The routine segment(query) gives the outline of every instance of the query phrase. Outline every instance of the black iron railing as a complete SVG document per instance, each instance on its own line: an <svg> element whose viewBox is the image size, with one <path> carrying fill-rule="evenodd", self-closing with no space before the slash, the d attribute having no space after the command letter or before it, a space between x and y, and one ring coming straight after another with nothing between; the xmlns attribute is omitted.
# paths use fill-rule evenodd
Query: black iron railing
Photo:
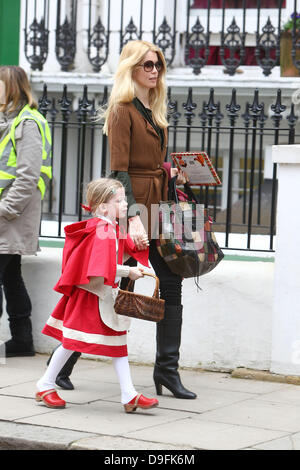
<svg viewBox="0 0 300 470"><path fill-rule="evenodd" d="M232 246L228 239L232 233L241 233L247 238L245 249L253 249L252 235L263 234L269 237L268 250L274 250L273 238L276 232L276 204L277 182L276 165L271 163L272 172L267 174L264 170L267 160L266 148L276 144L294 144L300 137L297 133L296 125L298 117L295 113L294 104L288 111L281 101L281 93L279 89L273 103L268 103L268 115L257 89L249 102L239 103L241 99L234 89L228 104L221 106L211 89L207 101L201 102L193 97L191 87L182 103L173 99L172 90L168 89L169 105L169 134L167 158L173 151L207 151L222 181L222 186L209 189L202 187L199 191L202 202L208 207L215 223L215 230L225 233L224 246ZM56 222L54 236L63 236L62 226L65 221L81 220L83 216L82 211L83 194L86 183L92 179L109 174L109 154L106 136L102 132L102 123L95 119L97 115L97 108L107 102L107 88L102 91L101 101L88 100L88 90L85 86L76 111L72 111L73 105L65 85L60 100L48 99L46 86L39 102L41 112L47 117L52 131L53 143L53 177L43 209L43 220ZM43 236L50 235L44 231Z"/></svg>
<svg viewBox="0 0 300 470"><path fill-rule="evenodd" d="M94 72L100 72L110 55L118 54L126 42L135 39L149 39L163 50L169 67L178 66L189 66L197 76L205 65L222 64L228 75L235 75L239 67L246 64L259 66L266 76L271 74L275 66L279 64L282 17L286 17L286 4L284 0L273 0L269 2L257 0L255 9L247 7L249 0L241 0L234 2L227 0L219 0L217 9L214 0L198 2L187 0L183 12L177 0L172 0L172 8L165 14L163 7L164 0L139 1L137 11L129 20L126 13L131 0L106 0L101 2L102 8L100 13L100 6L89 0L84 6L87 10L87 23L84 27L87 33L86 54ZM33 70L43 70L49 51L49 36L55 34L55 56L63 71L73 71L77 51L78 21L78 9L83 8L82 3L75 0L52 0L50 9L50 0L39 0L37 5L37 0L25 0L25 55ZM297 21L297 0L294 5L293 19L293 25L291 29L292 43L291 54L295 65L300 72L300 62L297 56L300 46L300 34ZM120 31L111 30L112 18L120 18ZM119 36L119 47L116 51L111 45L111 35ZM250 15L255 24L251 31L246 29ZM49 24L54 16L56 27L51 30ZM186 15L186 27L182 26L182 15ZM152 27L149 28L149 10L152 16Z"/></svg>

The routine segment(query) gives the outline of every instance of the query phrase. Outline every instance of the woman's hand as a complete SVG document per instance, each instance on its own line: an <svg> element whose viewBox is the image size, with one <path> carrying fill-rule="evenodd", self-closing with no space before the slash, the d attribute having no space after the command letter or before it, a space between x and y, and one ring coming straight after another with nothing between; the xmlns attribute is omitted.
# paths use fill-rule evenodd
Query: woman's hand
<svg viewBox="0 0 300 470"><path fill-rule="evenodd" d="M189 182L189 180L185 172L184 173L181 169L179 172L177 168L171 168L171 178L177 176L176 184L179 185L186 184L184 183Z"/></svg>
<svg viewBox="0 0 300 470"><path fill-rule="evenodd" d="M131 267L129 273L129 278L132 280L136 280L144 276L144 273L142 268L136 267Z"/></svg>
<svg viewBox="0 0 300 470"><path fill-rule="evenodd" d="M138 215L129 219L129 228L128 230L129 234L138 250L144 250L149 246L149 242L147 234L139 216Z"/></svg>

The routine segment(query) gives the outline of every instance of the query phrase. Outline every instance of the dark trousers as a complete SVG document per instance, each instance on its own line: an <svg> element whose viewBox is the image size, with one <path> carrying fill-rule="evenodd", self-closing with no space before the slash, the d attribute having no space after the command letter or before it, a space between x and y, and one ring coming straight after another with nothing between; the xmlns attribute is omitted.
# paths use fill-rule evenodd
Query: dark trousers
<svg viewBox="0 0 300 470"><path fill-rule="evenodd" d="M31 302L22 277L21 270L21 255L11 254L0 254L0 317L2 314L2 308L3 300L2 287L5 297L8 316L10 322L14 322L31 315Z"/></svg>
<svg viewBox="0 0 300 470"><path fill-rule="evenodd" d="M151 240L149 248L149 260L154 270L156 275L159 279L160 283L160 297L166 301L166 305L174 305L179 306L181 305L182 289L182 278L171 271L168 266L160 255L156 247L156 240ZM131 266L136 266L137 262L131 257L125 264ZM123 290L127 284L129 280L128 278L123 278L120 286Z"/></svg>
<svg viewBox="0 0 300 470"><path fill-rule="evenodd" d="M152 240L150 243L149 252L149 259L152 266L160 282L160 297L166 301L166 305L174 305L178 306L181 305L182 299L182 277L175 274L170 270L168 266L160 255L157 249L156 244L156 240Z"/></svg>
<svg viewBox="0 0 300 470"><path fill-rule="evenodd" d="M182 277L173 273L158 252L156 245L156 240L151 240L149 248L149 260L160 282L160 297L165 300L165 312L164 319L156 324L156 352L155 365L153 373L153 378L155 383L157 394L162 395L162 385L169 389L175 397L189 399L197 398L195 394L185 388L182 384L178 370L180 353L182 320ZM121 289L125 288L128 282L128 278L123 278L120 285ZM131 258L125 264L131 266L135 266L136 262Z"/></svg>

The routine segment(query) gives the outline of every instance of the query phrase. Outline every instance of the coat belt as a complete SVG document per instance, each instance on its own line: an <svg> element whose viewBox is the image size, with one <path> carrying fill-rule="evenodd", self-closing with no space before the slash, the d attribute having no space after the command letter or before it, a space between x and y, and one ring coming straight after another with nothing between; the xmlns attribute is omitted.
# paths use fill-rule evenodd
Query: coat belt
<svg viewBox="0 0 300 470"><path fill-rule="evenodd" d="M154 170L144 169L131 169L129 168L128 172L130 176L135 176L147 178L159 178L163 177L162 196L162 200L167 200L168 198L168 175L167 171L164 167L160 167Z"/></svg>

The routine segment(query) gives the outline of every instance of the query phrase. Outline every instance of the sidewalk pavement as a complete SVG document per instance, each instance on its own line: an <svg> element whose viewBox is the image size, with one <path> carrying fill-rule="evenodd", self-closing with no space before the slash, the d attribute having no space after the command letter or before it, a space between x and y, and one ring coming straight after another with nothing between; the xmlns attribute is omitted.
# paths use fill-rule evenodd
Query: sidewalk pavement
<svg viewBox="0 0 300 470"><path fill-rule="evenodd" d="M296 385L232 378L230 374L225 373L185 370L181 371L183 383L199 395L196 400L183 400L174 398L167 390L163 389L164 396L159 397L159 407L148 411L139 410L132 414L126 414L119 400L119 386L111 363L80 358L71 376L76 389L72 391L59 390L60 396L67 401L67 407L62 410L50 409L34 400L35 383L43 372L48 356L38 354L34 357L6 359L6 364L0 364L0 449L36 449L103 450L168 450L172 451L201 449L214 450L262 449L267 450L300 450L300 388ZM152 376L152 366L131 365L133 381L138 391L148 396L156 396Z"/></svg>

